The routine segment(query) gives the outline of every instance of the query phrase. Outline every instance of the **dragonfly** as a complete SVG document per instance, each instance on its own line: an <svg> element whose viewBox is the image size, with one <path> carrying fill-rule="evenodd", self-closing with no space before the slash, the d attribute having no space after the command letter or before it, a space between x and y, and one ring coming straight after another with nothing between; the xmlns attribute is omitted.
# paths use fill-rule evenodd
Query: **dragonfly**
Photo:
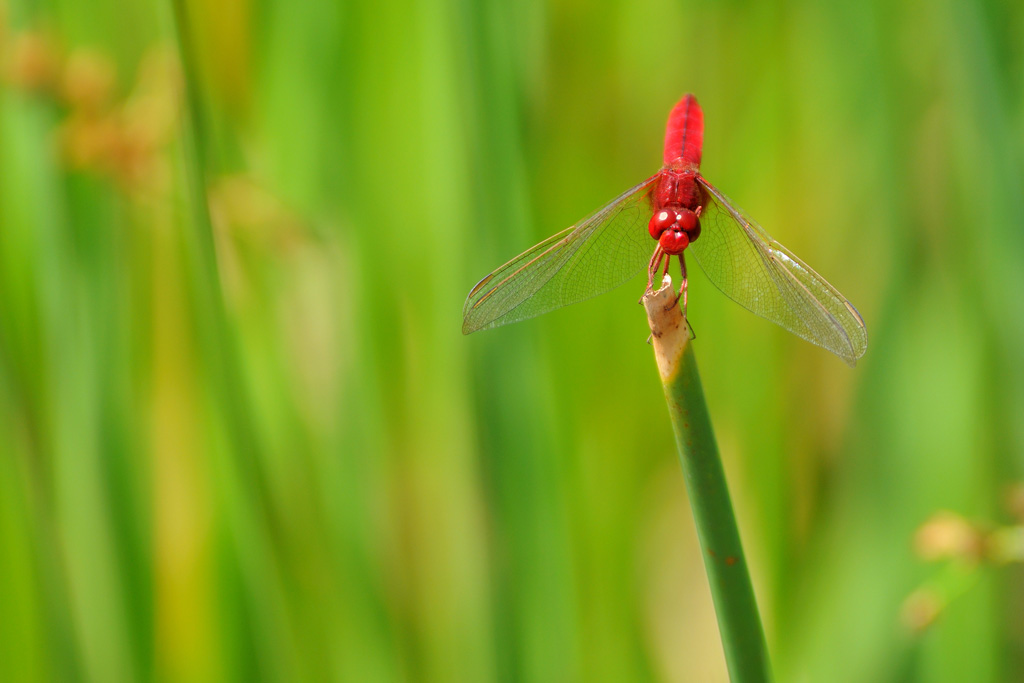
<svg viewBox="0 0 1024 683"><path fill-rule="evenodd" d="M662 265L666 274L673 259L678 259L682 275L680 295L685 316L687 293L686 254L690 252L708 278L722 293L748 310L829 351L853 367L867 349L866 325L858 311L836 288L775 239L700 173L704 128L703 111L694 96L688 93L673 107L667 122L662 166L659 171L571 227L549 237L490 273L473 287L464 303L462 332L466 334L523 320L608 292L647 269L649 293Z"/></svg>

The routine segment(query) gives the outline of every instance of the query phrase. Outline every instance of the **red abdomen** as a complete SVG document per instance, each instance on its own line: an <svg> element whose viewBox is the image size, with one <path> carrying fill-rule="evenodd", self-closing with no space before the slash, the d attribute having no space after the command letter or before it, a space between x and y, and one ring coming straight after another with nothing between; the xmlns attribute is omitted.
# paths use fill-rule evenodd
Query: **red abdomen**
<svg viewBox="0 0 1024 683"><path fill-rule="evenodd" d="M666 129L664 152L664 164L682 167L691 166L695 168L700 166L703 137L703 113L695 97L687 93L675 106L669 116Z"/></svg>

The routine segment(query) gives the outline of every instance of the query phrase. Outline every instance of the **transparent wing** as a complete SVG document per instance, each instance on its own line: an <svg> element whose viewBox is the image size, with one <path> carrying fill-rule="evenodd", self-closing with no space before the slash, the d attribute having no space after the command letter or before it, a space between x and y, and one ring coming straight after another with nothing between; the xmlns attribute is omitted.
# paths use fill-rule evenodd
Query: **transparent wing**
<svg viewBox="0 0 1024 683"><path fill-rule="evenodd" d="M867 334L863 319L853 305L829 283L774 239L717 189L701 177L700 182L710 196L700 217L702 234L689 248L708 277L724 294L750 311L835 354L852 366L867 350Z"/></svg>
<svg viewBox="0 0 1024 683"><path fill-rule="evenodd" d="M605 293L630 279L645 268L656 245L648 234L647 225L651 215L650 192L658 178L657 174L627 191L581 222L543 241L510 261L480 281L470 292L464 305L463 334L523 320Z"/></svg>

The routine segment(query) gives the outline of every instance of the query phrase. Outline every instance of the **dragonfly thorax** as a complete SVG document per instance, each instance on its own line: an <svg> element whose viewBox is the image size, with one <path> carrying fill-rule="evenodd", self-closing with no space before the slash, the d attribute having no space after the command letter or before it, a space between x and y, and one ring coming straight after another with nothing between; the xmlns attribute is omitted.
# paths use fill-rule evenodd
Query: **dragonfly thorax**
<svg viewBox="0 0 1024 683"><path fill-rule="evenodd" d="M655 188L652 198L655 211L671 207L678 207L695 211L705 203L705 193L697 179L697 171L692 167L682 170L670 167L662 170L660 178Z"/></svg>

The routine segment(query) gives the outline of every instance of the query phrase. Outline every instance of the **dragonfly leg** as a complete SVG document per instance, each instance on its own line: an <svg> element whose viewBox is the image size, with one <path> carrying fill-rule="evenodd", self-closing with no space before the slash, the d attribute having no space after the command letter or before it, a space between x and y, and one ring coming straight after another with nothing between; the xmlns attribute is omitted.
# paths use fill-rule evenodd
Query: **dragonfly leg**
<svg viewBox="0 0 1024 683"><path fill-rule="evenodd" d="M680 291L680 295L682 298L682 307L684 320L686 318L687 306L687 290L688 288L687 271L684 254L680 253L679 258L682 278Z"/></svg>
<svg viewBox="0 0 1024 683"><path fill-rule="evenodd" d="M660 266L661 259L664 255L664 254L659 244L654 251L650 260L648 268L648 284L646 292L649 293L653 291L654 277Z"/></svg>
<svg viewBox="0 0 1024 683"><path fill-rule="evenodd" d="M687 305L688 283L687 271L684 254L680 254L679 257L682 276L682 280L679 297L682 297L682 310L683 318L689 331L689 336L690 340L696 339L696 335L691 323L687 317Z"/></svg>

